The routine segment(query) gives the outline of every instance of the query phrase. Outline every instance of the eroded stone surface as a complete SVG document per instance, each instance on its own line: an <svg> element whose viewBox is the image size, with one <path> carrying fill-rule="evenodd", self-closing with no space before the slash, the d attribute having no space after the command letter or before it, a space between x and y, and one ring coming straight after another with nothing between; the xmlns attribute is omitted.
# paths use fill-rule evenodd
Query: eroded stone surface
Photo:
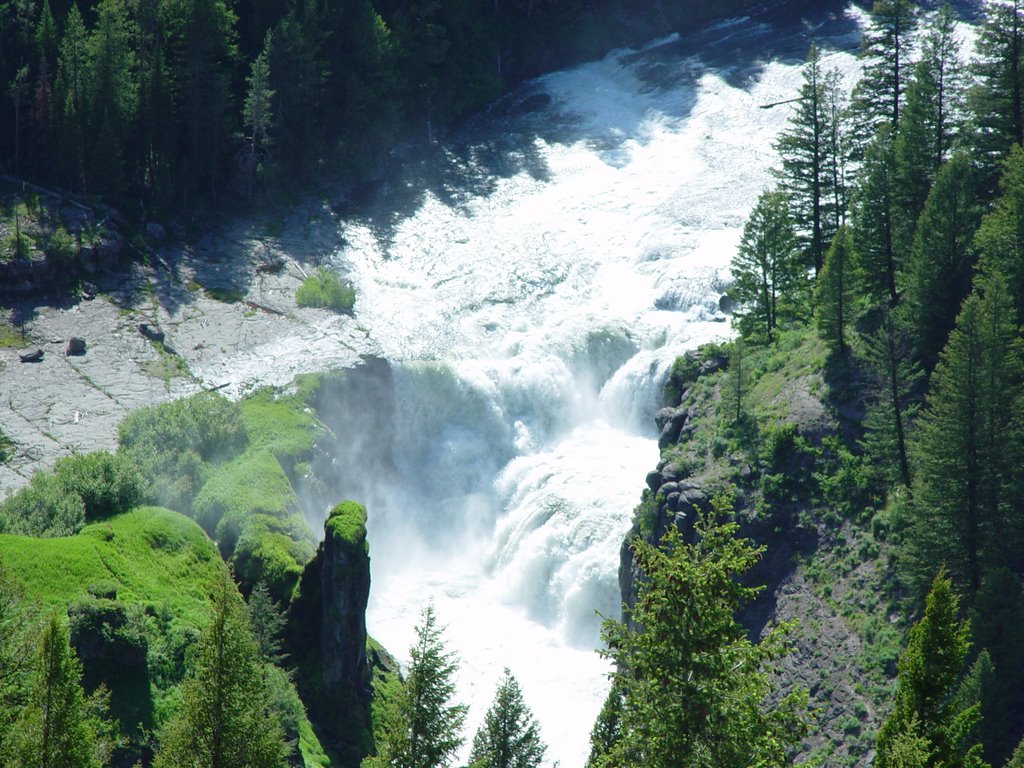
<svg viewBox="0 0 1024 768"><path fill-rule="evenodd" d="M211 229L187 241L163 245L151 254L148 265L135 265L122 272L90 275L99 293L92 299L53 300L20 296L0 297L0 307L26 337L22 349L0 349L0 429L14 444L9 461L0 465L0 496L25 484L34 471L69 453L116 448L116 426L129 410L205 389L215 389L235 398L263 384L284 384L300 373L350 366L377 350L355 318L322 310L296 307L294 295L303 278L341 247L337 225L327 205L307 204L295 210L276 239L259 235L260 223L246 222ZM140 322L159 327L165 334L164 347L139 333ZM86 339L86 354L68 357L64 353L71 336ZM38 347L45 353L40 363L20 363L17 352Z"/></svg>

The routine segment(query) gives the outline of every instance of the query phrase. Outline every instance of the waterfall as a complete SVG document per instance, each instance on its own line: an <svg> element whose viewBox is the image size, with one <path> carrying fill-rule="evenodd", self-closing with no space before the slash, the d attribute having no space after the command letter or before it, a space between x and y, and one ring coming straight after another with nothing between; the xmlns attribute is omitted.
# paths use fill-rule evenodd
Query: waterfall
<svg viewBox="0 0 1024 768"><path fill-rule="evenodd" d="M370 632L401 658L406 655L421 608L432 598L450 648L460 655L459 697L471 705L467 739L481 721L503 666L516 675L550 745L549 761L573 768L585 762L589 730L604 698L608 665L593 651L599 644L600 615L618 617L617 555L647 473L659 458L652 419L665 375L675 356L706 341L729 336L729 325L717 306L745 218L761 192L772 184L773 143L793 107L761 107L794 99L811 31L825 49L848 50L856 44L857 20L818 9L810 19L769 16L731 20L683 37L675 36L527 83L446 141L404 151L364 212L343 221L346 244L334 261L358 286L357 314L391 363L390 392L367 396L365 408L393 408L386 440L391 463L386 472L361 465L356 449L337 459L338 471L369 504L373 585L368 620ZM850 87L856 65L848 53L826 52L824 64L844 69Z"/></svg>

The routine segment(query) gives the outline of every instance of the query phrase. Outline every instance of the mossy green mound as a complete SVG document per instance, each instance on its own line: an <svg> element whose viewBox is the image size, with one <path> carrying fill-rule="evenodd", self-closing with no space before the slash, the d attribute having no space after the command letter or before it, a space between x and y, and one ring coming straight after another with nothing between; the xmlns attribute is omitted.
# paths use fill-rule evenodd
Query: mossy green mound
<svg viewBox="0 0 1024 768"><path fill-rule="evenodd" d="M197 524L177 512L155 507L141 507L130 512L85 527L76 536L44 539L0 534L0 555L7 566L24 584L27 597L64 610L69 603L90 598L96 591L115 592L119 600L126 603L139 603L170 614L176 620L198 628L208 621L211 588L223 566L215 546Z"/></svg>

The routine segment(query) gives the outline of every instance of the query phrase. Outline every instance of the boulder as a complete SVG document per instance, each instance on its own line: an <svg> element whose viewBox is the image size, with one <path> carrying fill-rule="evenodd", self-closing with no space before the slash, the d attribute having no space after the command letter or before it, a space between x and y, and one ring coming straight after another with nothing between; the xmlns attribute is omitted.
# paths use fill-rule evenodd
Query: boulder
<svg viewBox="0 0 1024 768"><path fill-rule="evenodd" d="M38 348L31 350L27 350L18 354L21 363L30 363L41 362L44 356L43 350Z"/></svg>
<svg viewBox="0 0 1024 768"><path fill-rule="evenodd" d="M65 356L78 356L86 354L87 347L85 339L78 337L71 337L68 342L65 352Z"/></svg>
<svg viewBox="0 0 1024 768"><path fill-rule="evenodd" d="M164 332L156 326L151 326L145 323L139 323L138 328L141 335L151 341L158 342L163 342L165 338Z"/></svg>

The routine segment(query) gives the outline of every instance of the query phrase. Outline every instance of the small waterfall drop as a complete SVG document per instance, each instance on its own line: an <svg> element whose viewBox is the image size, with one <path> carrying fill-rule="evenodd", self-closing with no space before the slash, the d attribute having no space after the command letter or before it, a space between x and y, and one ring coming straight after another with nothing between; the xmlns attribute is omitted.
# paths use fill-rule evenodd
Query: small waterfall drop
<svg viewBox="0 0 1024 768"><path fill-rule="evenodd" d="M618 551L648 471L659 458L653 424L661 382L677 354L730 332L718 303L745 218L760 192L771 185L772 146L792 107L761 108L795 98L811 30L839 49L850 49L858 31L855 19L820 11L817 18L742 19L715 25L686 38L670 38L528 83L447 142L407 153L364 214L343 223L347 246L335 257L358 286L357 312L392 365L393 428L388 436L393 467L378 474L351 456L338 469L369 504L373 581L368 627L391 651L404 659L423 605L432 598L450 647L462 657L459 697L472 706L466 736L470 742L506 665L516 675L550 745L548 763L577 768L586 761L589 731L605 695L608 666L598 655L600 615L618 617ZM849 54L827 53L826 66L840 66L851 85L856 65Z"/></svg>

